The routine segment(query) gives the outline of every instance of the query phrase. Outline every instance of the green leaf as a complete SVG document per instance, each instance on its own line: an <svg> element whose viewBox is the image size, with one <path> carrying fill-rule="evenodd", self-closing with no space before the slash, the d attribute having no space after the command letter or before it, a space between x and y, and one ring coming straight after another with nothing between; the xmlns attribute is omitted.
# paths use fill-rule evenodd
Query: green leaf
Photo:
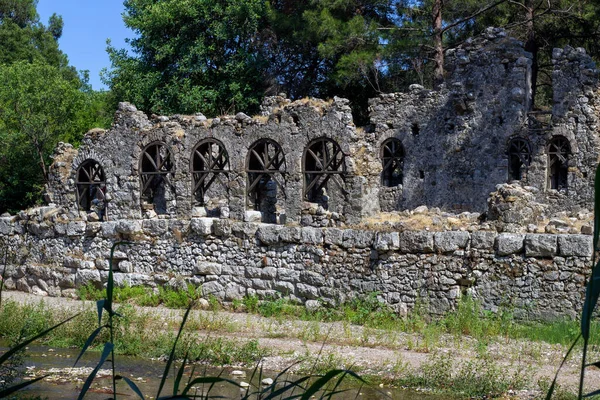
<svg viewBox="0 0 600 400"><path fill-rule="evenodd" d="M45 375L40 377L39 377L32 380L26 381L8 388L1 390L0 391L0 398L4 398L10 395L11 394L23 389L32 384L45 378L50 375Z"/></svg>
<svg viewBox="0 0 600 400"><path fill-rule="evenodd" d="M75 367L77 363L87 349L95 339L99 333L103 328L108 327L107 325L103 325L94 330L90 336L89 336L81 350L73 365L73 367Z"/></svg>
<svg viewBox="0 0 600 400"><path fill-rule="evenodd" d="M87 393L97 373L104 363L110 354L114 347L113 343L106 343L98 363L94 369L90 374L86 380L82 388L78 397L78 400L82 400Z"/></svg>
<svg viewBox="0 0 600 400"><path fill-rule="evenodd" d="M553 394L555 389L558 376L562 368L566 362L572 351L579 340L582 336L583 335L579 334L570 347L562 361L549 388L549 389L545 398L547 400L551 400Z"/></svg>
<svg viewBox="0 0 600 400"><path fill-rule="evenodd" d="M352 376L362 382L365 382L362 378L355 373L349 370L331 370L322 376L318 379L310 386L306 390L301 397L302 400L308 400L338 375L342 374Z"/></svg>
<svg viewBox="0 0 600 400"><path fill-rule="evenodd" d="M143 394L136 384L128 378L123 376L122 377L122 378L129 386L139 397L142 400L144 400L145 399Z"/></svg>

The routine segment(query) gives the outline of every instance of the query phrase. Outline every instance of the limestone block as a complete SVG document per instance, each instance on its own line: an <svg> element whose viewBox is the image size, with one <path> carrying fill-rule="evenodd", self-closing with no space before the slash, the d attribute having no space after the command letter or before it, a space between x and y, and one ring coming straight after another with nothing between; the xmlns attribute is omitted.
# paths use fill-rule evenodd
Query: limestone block
<svg viewBox="0 0 600 400"><path fill-rule="evenodd" d="M242 286L235 284L229 284L225 290L224 299L227 301L238 300L242 299L245 295L246 293L246 289Z"/></svg>
<svg viewBox="0 0 600 400"><path fill-rule="evenodd" d="M303 243L309 244L318 245L323 243L323 232L320 228L306 227L301 228L301 239Z"/></svg>
<svg viewBox="0 0 600 400"><path fill-rule="evenodd" d="M299 282L299 272L292 269L286 268L279 268L278 271L278 279L282 281L287 281L296 283Z"/></svg>
<svg viewBox="0 0 600 400"><path fill-rule="evenodd" d="M67 233L66 231L67 236L75 237L80 236L81 236L85 233L86 227L86 223L82 221L75 221L73 222L69 222L67 225Z"/></svg>
<svg viewBox="0 0 600 400"><path fill-rule="evenodd" d="M84 234L87 236L95 236L101 230L102 226L100 222L88 222L86 225Z"/></svg>
<svg viewBox="0 0 600 400"><path fill-rule="evenodd" d="M374 240L374 236L375 236L373 231L357 230L351 229L347 229L343 231L343 241L342 245L347 248L363 248L372 247Z"/></svg>
<svg viewBox="0 0 600 400"><path fill-rule="evenodd" d="M374 244L374 248L379 251L398 250L400 241L398 232L378 232Z"/></svg>
<svg viewBox="0 0 600 400"><path fill-rule="evenodd" d="M250 222L259 223L262 221L262 214L260 211L248 210L245 213L244 221L246 222Z"/></svg>
<svg viewBox="0 0 600 400"><path fill-rule="evenodd" d="M118 263L118 268L121 272L128 273L133 273L134 271L134 267L132 263L130 261L126 260L123 260Z"/></svg>
<svg viewBox="0 0 600 400"><path fill-rule="evenodd" d="M35 223L31 223L28 225L29 229L30 232L34 235L39 237L40 238L45 239L54 237L55 233L53 228L54 227L47 224L49 223L43 222L39 224Z"/></svg>
<svg viewBox="0 0 600 400"><path fill-rule="evenodd" d="M142 232L142 226L141 221L135 220L121 220L116 223L115 230L118 233L130 235Z"/></svg>
<svg viewBox="0 0 600 400"><path fill-rule="evenodd" d="M195 265L193 273L197 275L221 275L222 269L221 264L212 262L200 261Z"/></svg>
<svg viewBox="0 0 600 400"><path fill-rule="evenodd" d="M304 271L300 272L300 281L304 283L308 284L312 286L321 286L325 285L325 278L320 274L315 272L309 271Z"/></svg>
<svg viewBox="0 0 600 400"><path fill-rule="evenodd" d="M524 235L519 234L507 233L502 233L497 236L496 241L496 249L498 255L503 256L519 253L523 250L523 244Z"/></svg>
<svg viewBox="0 0 600 400"><path fill-rule="evenodd" d="M295 293L295 289L294 285L290 282L282 281L274 281L274 289L281 293L285 295L293 294Z"/></svg>
<svg viewBox="0 0 600 400"><path fill-rule="evenodd" d="M558 235L558 242L559 254L562 256L592 257L592 236L586 235Z"/></svg>
<svg viewBox="0 0 600 400"><path fill-rule="evenodd" d="M12 219L10 216L9 218L3 217L4 218L0 218L0 235L12 235L14 231Z"/></svg>
<svg viewBox="0 0 600 400"><path fill-rule="evenodd" d="M318 289L312 286L301 283L299 283L296 285L298 296L307 298L308 299L315 299L319 298Z"/></svg>
<svg viewBox="0 0 600 400"><path fill-rule="evenodd" d="M525 253L527 257L551 257L555 255L557 251L557 236L550 234L529 234L525 236Z"/></svg>
<svg viewBox="0 0 600 400"><path fill-rule="evenodd" d="M434 235L434 247L436 251L443 252L452 252L457 250L466 248L467 244L469 240L470 236L468 232L456 231L449 231L445 232L436 232Z"/></svg>
<svg viewBox="0 0 600 400"><path fill-rule="evenodd" d="M258 231L259 224L255 223L242 222L233 224L232 228L232 232L237 236L241 238L255 238L257 229Z"/></svg>
<svg viewBox="0 0 600 400"><path fill-rule="evenodd" d="M429 253L433 252L434 246L434 241L432 232L422 231L405 231L400 233L399 237L400 243L400 250L405 253Z"/></svg>
<svg viewBox="0 0 600 400"><path fill-rule="evenodd" d="M210 235L213 231L213 227L215 218L192 218L190 221L190 229L195 233L202 236L206 236Z"/></svg>
<svg viewBox="0 0 600 400"><path fill-rule="evenodd" d="M56 235L61 236L62 236L67 234L67 224L61 223L56 223L54 226L54 228Z"/></svg>
<svg viewBox="0 0 600 400"><path fill-rule="evenodd" d="M277 276L277 268L273 267L266 267L262 269L261 279L275 279Z"/></svg>
<svg viewBox="0 0 600 400"><path fill-rule="evenodd" d="M89 283L93 283L100 284L101 281L100 272L101 271L95 270L84 269L86 270L78 270L75 275L75 280L76 286L84 286Z"/></svg>
<svg viewBox="0 0 600 400"><path fill-rule="evenodd" d="M274 245L278 243L280 236L279 234L281 230L281 226L269 224L261 224L257 231L257 237L263 244L268 245Z"/></svg>
<svg viewBox="0 0 600 400"><path fill-rule="evenodd" d="M116 221L112 221L108 222L102 222L101 234L103 238L107 239L116 237L118 234L116 229L117 223Z"/></svg>
<svg viewBox="0 0 600 400"><path fill-rule="evenodd" d="M219 219L220 220L215 220L213 223L213 227L214 235L220 237L225 238L230 236L232 232L231 223L229 220Z"/></svg>
<svg viewBox="0 0 600 400"><path fill-rule="evenodd" d="M327 244L341 246L343 242L343 230L336 228L327 228L329 229L324 229L324 243Z"/></svg>
<svg viewBox="0 0 600 400"><path fill-rule="evenodd" d="M150 219L142 221L142 227L144 234L151 236L161 236L166 233L168 228L168 224L167 220L157 219Z"/></svg>
<svg viewBox="0 0 600 400"><path fill-rule="evenodd" d="M481 231L471 232L471 248L475 249L488 250L493 250L495 241L497 233L493 232Z"/></svg>
<svg viewBox="0 0 600 400"><path fill-rule="evenodd" d="M291 243L298 242L301 240L301 228L297 227L281 227L281 230L279 230L279 236L282 241Z"/></svg>

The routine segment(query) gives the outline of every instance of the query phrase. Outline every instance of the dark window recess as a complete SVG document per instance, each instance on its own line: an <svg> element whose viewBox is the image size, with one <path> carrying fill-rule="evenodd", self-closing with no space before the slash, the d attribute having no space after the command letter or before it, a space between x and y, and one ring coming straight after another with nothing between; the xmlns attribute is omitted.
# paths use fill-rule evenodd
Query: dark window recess
<svg viewBox="0 0 600 400"><path fill-rule="evenodd" d="M92 159L87 159L81 163L77 171L76 181L78 206L80 210L88 212L95 210L102 221L106 205L105 199L106 191L106 180L104 171L101 165L96 161Z"/></svg>
<svg viewBox="0 0 600 400"><path fill-rule="evenodd" d="M171 181L174 170L174 166L170 150L165 143L159 142L154 142L145 147L142 153L140 171L142 201L146 203L154 206L154 211L158 214L165 214L167 210L166 191L174 189Z"/></svg>
<svg viewBox="0 0 600 400"><path fill-rule="evenodd" d="M345 175L346 171L345 156L338 143L331 139L327 138L322 138L312 141L305 149L303 159L304 191L304 199L310 202L315 202L321 204L326 210L328 207L328 199L327 189L330 182L332 182L340 188L342 193L346 193L345 186Z"/></svg>
<svg viewBox="0 0 600 400"><path fill-rule="evenodd" d="M392 138L383 142L381 149L382 170L381 179L382 185L386 187L394 187L403 184L403 171L405 154L404 149L400 140Z"/></svg>
<svg viewBox="0 0 600 400"><path fill-rule="evenodd" d="M568 186L568 162L571 151L569 143L567 139L563 137L556 137L550 141L548 148L548 187L552 189L566 191Z"/></svg>
<svg viewBox="0 0 600 400"><path fill-rule="evenodd" d="M280 145L274 141L269 139L261 139L253 144L249 149L246 166L247 178L247 206L263 213L263 222L276 223L276 207L279 189L285 195L284 180L283 175L286 170L284 154Z"/></svg>
<svg viewBox="0 0 600 400"><path fill-rule="evenodd" d="M419 135L420 131L419 123L415 122L411 125L411 129L412 135L416 136Z"/></svg>
<svg viewBox="0 0 600 400"><path fill-rule="evenodd" d="M423 170L420 170L419 173L420 179L424 179L425 178L425 174Z"/></svg>
<svg viewBox="0 0 600 400"><path fill-rule="evenodd" d="M193 178L193 197L196 205L205 206L205 196L209 189L215 184L220 184L225 194L228 190L228 180L229 160L227 151L222 143L214 139L207 139L198 143L194 149L192 157L191 170Z"/></svg>
<svg viewBox="0 0 600 400"><path fill-rule="evenodd" d="M526 176L527 170L531 162L531 149L528 141L522 138L514 138L509 142L508 155L508 166L509 180L523 180Z"/></svg>

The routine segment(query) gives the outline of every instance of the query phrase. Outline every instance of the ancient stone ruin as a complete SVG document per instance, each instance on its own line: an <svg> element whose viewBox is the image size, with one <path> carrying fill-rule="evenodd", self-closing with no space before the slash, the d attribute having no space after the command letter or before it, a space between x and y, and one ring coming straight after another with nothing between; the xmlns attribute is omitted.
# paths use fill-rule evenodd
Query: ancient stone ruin
<svg viewBox="0 0 600 400"><path fill-rule="evenodd" d="M46 194L47 206L0 218L0 236L15 255L8 267L7 287L53 295L70 295L77 285L106 282L110 244L119 239L130 239L134 244L119 251L115 276L119 284L182 285L189 281L226 302L250 294L262 298L285 296L299 302L335 303L373 292L398 311L405 312L420 298L436 313L454 307L458 298L468 293L482 300L492 310L505 303L536 316L572 315L579 309L592 245L588 221L593 203L593 177L599 154L597 74L593 61L582 49L554 49L553 103L552 110L530 112L531 56L517 40L505 36L504 30L489 28L484 35L446 53L448 80L438 92L413 84L408 93L383 94L370 100L370 125L356 128L347 99L290 101L283 96L265 98L260 116L241 114L208 119L202 115L147 116L128 103L120 103L112 129L88 131L79 149L60 143L55 152ZM400 217L429 218L430 226L415 227Z"/></svg>

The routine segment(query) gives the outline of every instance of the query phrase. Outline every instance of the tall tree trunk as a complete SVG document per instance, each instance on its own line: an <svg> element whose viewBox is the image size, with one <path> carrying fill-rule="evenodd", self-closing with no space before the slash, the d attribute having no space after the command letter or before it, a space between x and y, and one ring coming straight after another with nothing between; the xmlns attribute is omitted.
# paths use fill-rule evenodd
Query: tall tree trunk
<svg viewBox="0 0 600 400"><path fill-rule="evenodd" d="M534 21L534 16L535 18L533 0L525 0L524 5L526 9L526 22L525 26L526 34L525 50L532 54L531 86L531 90L530 109L533 109L535 105L535 100L537 89L537 84L539 67L538 62L538 53L539 47L536 40Z"/></svg>
<svg viewBox="0 0 600 400"><path fill-rule="evenodd" d="M433 78L434 88L438 88L443 83L444 77L444 58L442 22L442 16L443 0L434 0L432 10L433 45L434 49L434 73Z"/></svg>

